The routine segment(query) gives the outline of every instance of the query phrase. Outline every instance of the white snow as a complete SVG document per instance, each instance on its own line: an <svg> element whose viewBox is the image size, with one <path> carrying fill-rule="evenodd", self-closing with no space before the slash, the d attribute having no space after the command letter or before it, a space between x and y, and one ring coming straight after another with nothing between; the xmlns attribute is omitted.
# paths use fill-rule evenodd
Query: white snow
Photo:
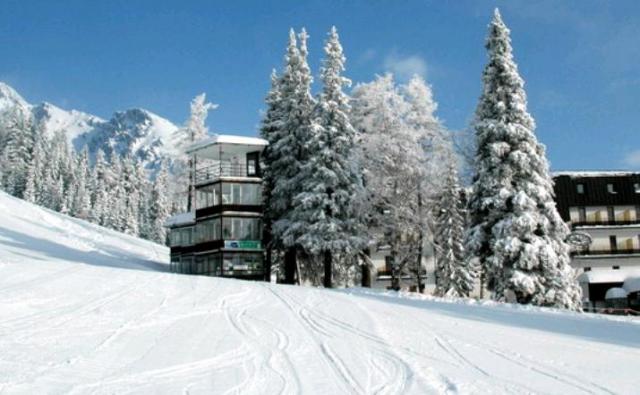
<svg viewBox="0 0 640 395"><path fill-rule="evenodd" d="M225 135L215 134L210 137L195 143L187 147L186 151L191 152L198 151L213 145L222 144L244 145L265 147L269 144L267 141L261 138L235 135Z"/></svg>
<svg viewBox="0 0 640 395"><path fill-rule="evenodd" d="M75 110L66 111L52 104L46 102L33 107L33 111L37 121L44 132L48 137L52 137L57 131L64 131L70 144L72 144L76 138L106 121L96 116Z"/></svg>
<svg viewBox="0 0 640 395"><path fill-rule="evenodd" d="M166 227L170 227L183 225L192 224L195 222L195 212L187 212L185 213L180 213L167 218L163 225Z"/></svg>
<svg viewBox="0 0 640 395"><path fill-rule="evenodd" d="M605 170L603 171L557 171L552 173L554 177L563 176L568 176L572 178L577 178L600 177L617 177L635 175L640 175L640 172L629 171L615 170Z"/></svg>
<svg viewBox="0 0 640 395"><path fill-rule="evenodd" d="M557 310L433 298L357 289L337 291L173 274L148 269L163 268L168 260L167 248L93 226L0 194L0 393L70 393L249 394L296 393L355 394L504 393L637 393L637 365L640 360L640 322L631 318L562 313Z"/></svg>
<svg viewBox="0 0 640 395"><path fill-rule="evenodd" d="M622 288L615 287L613 288L608 289L605 295L605 299L611 299L626 298L627 296L627 292Z"/></svg>

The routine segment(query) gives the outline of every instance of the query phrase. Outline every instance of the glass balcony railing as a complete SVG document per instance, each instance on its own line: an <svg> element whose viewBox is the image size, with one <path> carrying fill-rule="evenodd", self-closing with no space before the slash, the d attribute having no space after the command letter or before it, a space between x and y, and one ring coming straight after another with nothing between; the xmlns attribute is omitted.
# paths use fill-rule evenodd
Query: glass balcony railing
<svg viewBox="0 0 640 395"><path fill-rule="evenodd" d="M202 167L197 168L195 172L195 180L196 184L217 180L222 177L259 177L259 174L257 173L255 168L249 168L246 163L223 163L219 164Z"/></svg>

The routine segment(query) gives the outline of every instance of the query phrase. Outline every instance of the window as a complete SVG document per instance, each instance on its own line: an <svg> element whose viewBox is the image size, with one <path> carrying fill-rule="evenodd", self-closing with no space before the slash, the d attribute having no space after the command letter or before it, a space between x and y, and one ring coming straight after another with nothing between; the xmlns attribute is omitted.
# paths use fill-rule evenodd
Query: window
<svg viewBox="0 0 640 395"><path fill-rule="evenodd" d="M261 184L235 183L222 183L222 200L223 204L246 205L260 205L262 201L262 189Z"/></svg>
<svg viewBox="0 0 640 395"><path fill-rule="evenodd" d="M210 185L203 187L197 189L196 194L196 207L199 209L207 207L211 207L220 204L220 184L216 185Z"/></svg>
<svg viewBox="0 0 640 395"><path fill-rule="evenodd" d="M640 193L640 183L634 183L634 192L636 193Z"/></svg>
<svg viewBox="0 0 640 395"><path fill-rule="evenodd" d="M591 267L584 267L584 272L588 272L591 271Z"/></svg>
<svg viewBox="0 0 640 395"><path fill-rule="evenodd" d="M620 268L620 266L616 265L612 267L614 270L619 270Z"/></svg>
<svg viewBox="0 0 640 395"><path fill-rule="evenodd" d="M224 240L261 240L261 224L259 218L230 218L223 218L222 235Z"/></svg>
<svg viewBox="0 0 640 395"><path fill-rule="evenodd" d="M250 152L252 153L247 153L246 158L246 170L247 176L258 176L259 170L259 152Z"/></svg>
<svg viewBox="0 0 640 395"><path fill-rule="evenodd" d="M609 237L610 245L610 250L613 252L617 251L617 239L615 235Z"/></svg>
<svg viewBox="0 0 640 395"><path fill-rule="evenodd" d="M170 246L172 247L181 245L180 233L180 229L171 229L170 234Z"/></svg>
<svg viewBox="0 0 640 395"><path fill-rule="evenodd" d="M189 245L193 244L192 233L193 227L185 227L180 230L181 235L180 239L181 239L180 245Z"/></svg>
<svg viewBox="0 0 640 395"><path fill-rule="evenodd" d="M224 273L235 274L261 274L263 269L262 260L262 254L238 253L223 253L222 268Z"/></svg>
<svg viewBox="0 0 640 395"><path fill-rule="evenodd" d="M584 194L584 184L580 183L576 185L576 190L578 194Z"/></svg>
<svg viewBox="0 0 640 395"><path fill-rule="evenodd" d="M247 161L247 175L250 176L255 176L257 173L257 162L255 159L251 158L250 157Z"/></svg>
<svg viewBox="0 0 640 395"><path fill-rule="evenodd" d="M582 207L578 207L578 221L581 223L585 223L586 221L586 209L583 205Z"/></svg>
<svg viewBox="0 0 640 395"><path fill-rule="evenodd" d="M178 272L179 267L180 263L180 256L176 255L172 255L174 256L171 256L170 265L170 271L176 273L174 272Z"/></svg>
<svg viewBox="0 0 640 395"><path fill-rule="evenodd" d="M608 185L607 183L607 189L608 193L612 194L616 194L618 192L616 192L613 184L609 183Z"/></svg>
<svg viewBox="0 0 640 395"><path fill-rule="evenodd" d="M608 221L610 222L614 222L615 220L615 211L613 206L609 206L607 207L607 211Z"/></svg>
<svg viewBox="0 0 640 395"><path fill-rule="evenodd" d="M196 242L200 243L205 242L219 240L221 239L220 218L215 218L198 222L196 226Z"/></svg>

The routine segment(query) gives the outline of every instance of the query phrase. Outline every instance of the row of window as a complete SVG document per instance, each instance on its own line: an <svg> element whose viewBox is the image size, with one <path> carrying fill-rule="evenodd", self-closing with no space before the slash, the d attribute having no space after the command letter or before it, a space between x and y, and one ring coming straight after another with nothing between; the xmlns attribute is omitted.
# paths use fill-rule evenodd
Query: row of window
<svg viewBox="0 0 640 395"><path fill-rule="evenodd" d="M584 194L585 192L585 186L583 183L580 183L576 184L576 192L579 194ZM610 194L617 194L614 184L608 182L607 187L607 192ZM640 194L640 183L635 183L633 184L635 193L636 193Z"/></svg>
<svg viewBox="0 0 640 395"><path fill-rule="evenodd" d="M577 207L578 215L578 222L583 223L588 222L587 217L586 207L584 206ZM612 222L616 221L616 211L614 206L607 206L607 221ZM640 206L635 206L635 216L636 220L640 220ZM595 222L599 222L603 221L598 217L600 213L596 211L596 217L594 220ZM624 221L631 221L631 218L625 218L621 220ZM628 215L625 213L625 217ZM627 213L630 211L629 209Z"/></svg>
<svg viewBox="0 0 640 395"><path fill-rule="evenodd" d="M262 189L261 184L237 183L221 183L198 188L196 191L196 206L198 209L221 205L260 205L262 202Z"/></svg>
<svg viewBox="0 0 640 395"><path fill-rule="evenodd" d="M197 274L213 276L254 275L261 275L263 272L263 263L262 254L248 253L214 253L214 254L191 256L172 256L170 263L170 272L189 274Z"/></svg>
<svg viewBox="0 0 640 395"><path fill-rule="evenodd" d="M202 242L222 240L262 240L262 231L260 218L248 217L225 217L223 218L214 218L198 222L195 227L195 235L193 234L194 227L187 227L171 229L170 238L170 246L186 246Z"/></svg>

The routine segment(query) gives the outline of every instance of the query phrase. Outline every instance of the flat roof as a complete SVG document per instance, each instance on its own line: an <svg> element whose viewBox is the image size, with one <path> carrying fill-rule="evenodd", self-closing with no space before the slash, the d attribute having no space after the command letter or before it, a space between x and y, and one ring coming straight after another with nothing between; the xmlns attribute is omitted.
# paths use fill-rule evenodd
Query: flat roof
<svg viewBox="0 0 640 395"><path fill-rule="evenodd" d="M552 172L552 177L564 176L568 176L572 178L604 177L619 177L635 175L640 175L640 172L636 171L614 170L604 170L600 171L596 170L581 170L579 171L562 171Z"/></svg>
<svg viewBox="0 0 640 395"><path fill-rule="evenodd" d="M163 225L165 227L176 227L184 225L187 225L195 223L195 212L187 212L185 213L180 213L172 216L166 219Z"/></svg>
<svg viewBox="0 0 640 395"><path fill-rule="evenodd" d="M229 145L239 145L261 147L265 147L268 145L268 141L264 139L256 137L217 134L210 137L194 143L187 147L186 152L191 153L203 150L211 146L224 144Z"/></svg>

